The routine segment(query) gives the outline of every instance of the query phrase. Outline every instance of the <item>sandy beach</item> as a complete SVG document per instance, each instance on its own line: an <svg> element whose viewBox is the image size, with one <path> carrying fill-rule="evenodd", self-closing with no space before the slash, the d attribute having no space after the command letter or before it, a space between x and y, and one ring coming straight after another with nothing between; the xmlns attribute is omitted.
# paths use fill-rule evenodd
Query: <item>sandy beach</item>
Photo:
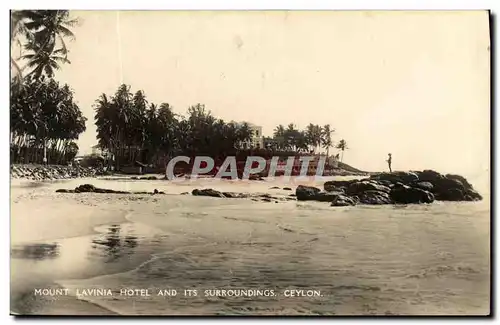
<svg viewBox="0 0 500 325"><path fill-rule="evenodd" d="M77 179L65 181L38 183L13 179L11 198L11 311L21 314L56 314L191 315L274 315L285 314L330 315L485 315L489 313L490 229L489 196L481 202L437 202L431 205L331 207L325 203L292 201L276 203L255 202L247 199L222 199L179 194L197 188L210 188L247 192L264 192L286 196L293 192L281 188L288 185L281 180L257 182L200 180L178 183L159 181L131 181L127 179ZM78 194L54 193L57 188L72 188L83 183L119 190L162 190L168 194L161 196L82 193ZM273 290L273 296L243 297L213 297L208 290L216 289ZM123 296L118 293L124 289L148 289L150 296ZM67 295L35 295L35 289L66 289ZM290 296L290 289L297 293L315 290L321 295L309 297ZM109 290L112 295L80 294L91 289ZM176 296L158 296L161 290L176 291ZM197 296L186 295L184 290L197 290Z"/></svg>

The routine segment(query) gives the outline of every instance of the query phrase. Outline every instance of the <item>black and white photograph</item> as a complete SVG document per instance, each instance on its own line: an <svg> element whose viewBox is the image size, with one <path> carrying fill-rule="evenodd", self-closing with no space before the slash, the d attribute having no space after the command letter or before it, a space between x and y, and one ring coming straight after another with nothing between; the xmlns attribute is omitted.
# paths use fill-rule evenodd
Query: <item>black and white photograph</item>
<svg viewBox="0 0 500 325"><path fill-rule="evenodd" d="M10 315L23 316L491 316L491 111L491 13L487 10L57 10L17 9L10 11Z"/></svg>

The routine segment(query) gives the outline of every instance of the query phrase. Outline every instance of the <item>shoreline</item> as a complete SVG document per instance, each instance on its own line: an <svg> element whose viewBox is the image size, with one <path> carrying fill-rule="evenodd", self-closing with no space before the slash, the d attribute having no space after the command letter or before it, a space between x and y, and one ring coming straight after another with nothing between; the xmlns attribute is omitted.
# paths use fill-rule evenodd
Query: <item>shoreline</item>
<svg viewBox="0 0 500 325"><path fill-rule="evenodd" d="M170 193L166 196L89 194L71 195L54 193L60 182L42 182L44 186L16 188L21 193L31 192L36 194L17 198L16 206L39 207L45 211L43 216L34 218L35 213L25 216L14 206L11 219L26 218L31 226L42 223L58 224L58 231L46 235L75 231L73 223L82 218L77 224L98 223L92 227L92 232L84 235L50 237L25 241L14 240L12 244L57 242L61 250L57 258L25 259L20 262L12 257L13 270L18 269L16 282L11 271L11 298L17 306L11 303L12 311L26 315L80 314L85 315L136 315L147 314L148 301L136 300L139 309L129 309L133 300L110 300L105 297L62 297L65 299L39 299L29 293L37 284L51 286L91 288L108 287L114 289L120 286L148 287L147 280L159 286L179 283L179 288L189 288L193 281L203 288L212 285L217 288L227 282L210 277L228 277L244 288L253 288L246 274L257 268L260 280L281 286L296 283L286 267L297 259L304 261L295 265L303 272L301 283L312 287L331 282L333 275L338 285L331 287L337 300L344 301L341 309L329 303L332 313L361 315L372 313L349 305L351 292L360 294L373 303L386 300L384 285L390 275L383 264L376 263L365 269L369 261L364 257L375 254L366 250L376 246L378 236L392 238L403 235L398 229L417 229L429 226L432 231L420 234L432 235L444 222L455 228L457 224L472 222L462 217L448 221L449 216L464 214L464 210L485 209L486 202L466 205L438 204L429 207L417 205L408 210L390 206L342 208L333 209L318 202L292 202L280 204L264 204L243 199L222 200L204 197L183 196L179 192L194 188L220 186L222 190L253 191L277 194L269 187L277 183L225 181L215 185L211 179L178 185L163 181L131 182L110 181L92 177L89 182L117 189L150 189L155 186ZM214 315L214 310L225 314L248 313L220 305L223 301L197 301L199 309L184 305L181 297L168 303L151 301L154 315L164 313L166 305L170 314L193 314ZM440 246L450 241L445 237L445 241L438 240L440 250L449 250L458 257L443 266L453 279L455 272L460 279L482 274L483 260L477 262L466 260L466 265L454 249ZM435 272L433 260L422 265L417 263L404 281L408 286L426 280L426 273ZM257 300L250 303L261 309L277 310L276 301L261 302ZM296 306L306 302L283 301L283 308L291 308L289 314L301 313ZM424 309L407 310L398 304L393 307L384 307L391 312L414 313ZM420 253L406 244L402 247L408 257ZM453 300L448 300L450 305L441 310L461 314L460 309L453 309ZM465 311L482 312L482 303L476 306L463 307ZM370 278L373 267L383 277L376 281ZM83 184L81 179L63 181L68 184ZM31 289L29 282L21 286L23 278L34 279ZM445 236L451 236L448 227L441 230ZM362 289L370 286L382 288L376 291ZM389 263L395 259L389 256L381 260ZM400 242L395 242L394 250L401 250ZM109 211L115 216L105 223ZM121 211L130 211L120 218L116 218ZM318 305L319 313L329 313ZM420 308L431 308L430 301ZM224 274L231 268L235 275ZM383 228L389 233L376 234ZM135 238L133 242L128 245L127 238ZM150 273L157 268L159 273L155 275ZM399 295L408 295L402 288ZM426 253L426 260L434 255ZM61 221L71 222L66 227ZM207 279L202 273L212 274ZM67 216L57 210L66 210ZM352 276L343 272L355 272Z"/></svg>

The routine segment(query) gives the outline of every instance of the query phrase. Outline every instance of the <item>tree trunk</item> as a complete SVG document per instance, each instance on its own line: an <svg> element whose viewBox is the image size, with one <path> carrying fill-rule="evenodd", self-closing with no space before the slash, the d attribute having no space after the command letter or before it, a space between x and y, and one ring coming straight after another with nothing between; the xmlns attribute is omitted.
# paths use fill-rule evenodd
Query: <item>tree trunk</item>
<svg viewBox="0 0 500 325"><path fill-rule="evenodd" d="M343 160L344 150L342 150L341 158L341 162L343 162Z"/></svg>
<svg viewBox="0 0 500 325"><path fill-rule="evenodd" d="M47 141L44 137L43 142L43 164L46 165L48 164L47 157Z"/></svg>

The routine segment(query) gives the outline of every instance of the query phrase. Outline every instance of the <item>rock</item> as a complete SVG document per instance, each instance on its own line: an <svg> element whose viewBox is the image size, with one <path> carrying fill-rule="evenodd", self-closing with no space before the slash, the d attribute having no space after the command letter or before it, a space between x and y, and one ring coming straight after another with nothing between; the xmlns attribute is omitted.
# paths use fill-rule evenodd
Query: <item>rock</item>
<svg viewBox="0 0 500 325"><path fill-rule="evenodd" d="M390 197L394 203L401 204L409 204L428 203L432 203L434 200L434 195L427 191L420 188L416 188L407 186L395 188L391 190Z"/></svg>
<svg viewBox="0 0 500 325"><path fill-rule="evenodd" d="M251 196L247 193L228 192L223 192L224 197L229 198L247 198Z"/></svg>
<svg viewBox="0 0 500 325"><path fill-rule="evenodd" d="M414 173L418 176L419 181L425 181L430 182L434 185L434 181L442 179L446 178L445 177L445 176L435 171L431 170L426 170L422 171L418 171Z"/></svg>
<svg viewBox="0 0 500 325"><path fill-rule="evenodd" d="M197 196L207 196L212 197L225 198L224 194L221 192L208 188L210 189L195 189L192 191L192 195Z"/></svg>
<svg viewBox="0 0 500 325"><path fill-rule="evenodd" d="M341 207L346 206L353 206L357 203L355 199L342 194L338 194L333 200L331 204L331 206Z"/></svg>
<svg viewBox="0 0 500 325"><path fill-rule="evenodd" d="M456 180L460 182L466 190L472 190L473 188L473 187L463 176L452 174L449 174L445 175L445 178L448 179Z"/></svg>
<svg viewBox="0 0 500 325"><path fill-rule="evenodd" d="M155 180L159 179L155 176L143 176L145 177L141 177L138 179L143 180Z"/></svg>
<svg viewBox="0 0 500 325"><path fill-rule="evenodd" d="M325 182L323 186L325 191L338 191L342 188L346 188L350 185L355 182L357 182L357 180L352 180L344 181L346 180L338 181L332 180L334 181L329 181Z"/></svg>
<svg viewBox="0 0 500 325"><path fill-rule="evenodd" d="M180 193L180 195L187 195L190 193L188 192L184 192Z"/></svg>
<svg viewBox="0 0 500 325"><path fill-rule="evenodd" d="M279 187L275 186L274 186L269 189L281 189Z"/></svg>
<svg viewBox="0 0 500 325"><path fill-rule="evenodd" d="M96 187L90 184L83 184L85 185L81 185L75 188L75 193L91 192L95 192L96 188Z"/></svg>
<svg viewBox="0 0 500 325"><path fill-rule="evenodd" d="M338 196L344 194L341 192L320 192L316 194L310 199L313 200L323 202L331 202L337 199Z"/></svg>
<svg viewBox="0 0 500 325"><path fill-rule="evenodd" d="M59 189L55 191L57 192L55 193L75 193L75 191L73 190L63 189Z"/></svg>
<svg viewBox="0 0 500 325"><path fill-rule="evenodd" d="M129 178L132 180L136 180L140 179L136 176L133 176Z"/></svg>
<svg viewBox="0 0 500 325"><path fill-rule="evenodd" d="M386 180L380 180L376 182L378 183L385 186L390 187L394 185L394 183L390 181ZM401 182L397 182L397 183L402 184Z"/></svg>
<svg viewBox="0 0 500 325"><path fill-rule="evenodd" d="M483 197L476 191L472 189L466 191L466 195L465 196L467 201L479 201L483 199Z"/></svg>
<svg viewBox="0 0 500 325"><path fill-rule="evenodd" d="M153 194L157 194L160 192L156 189L154 189Z"/></svg>
<svg viewBox="0 0 500 325"><path fill-rule="evenodd" d="M284 187L283 190L292 190L292 188L288 187Z"/></svg>
<svg viewBox="0 0 500 325"><path fill-rule="evenodd" d="M437 179L432 182L434 187L432 191L435 196L436 200L451 201L460 201L465 200L465 194L466 190L462 182L458 179L454 179L440 178L442 179Z"/></svg>
<svg viewBox="0 0 500 325"><path fill-rule="evenodd" d="M296 188L296 194L297 200L311 200L311 198L321 191L321 190L315 187L300 185Z"/></svg>
<svg viewBox="0 0 500 325"><path fill-rule="evenodd" d="M393 203L388 193L384 191L370 190L368 190L363 192L358 196L359 198L359 203L364 204L375 205L389 204Z"/></svg>
<svg viewBox="0 0 500 325"><path fill-rule="evenodd" d="M270 202L273 201L269 198L262 198L261 200L265 202Z"/></svg>
<svg viewBox="0 0 500 325"><path fill-rule="evenodd" d="M360 194L366 191L377 191L389 193L391 190L389 187L379 184L374 181L362 181L360 182L355 182L350 185L349 186L346 190L346 194L351 196Z"/></svg>
<svg viewBox="0 0 500 325"><path fill-rule="evenodd" d="M455 187L456 188L451 188L441 191L436 194L436 200L445 201L464 201L466 200L466 196L463 190Z"/></svg>
<svg viewBox="0 0 500 325"><path fill-rule="evenodd" d="M290 194L287 196L292 197L296 197L296 194Z"/></svg>
<svg viewBox="0 0 500 325"><path fill-rule="evenodd" d="M385 181L393 183L400 182L404 183L402 184L407 184L418 181L419 177L416 173L412 172L406 172L398 171L400 172L385 173L381 173L376 175L372 175L369 179L380 181Z"/></svg>
<svg viewBox="0 0 500 325"><path fill-rule="evenodd" d="M421 181L423 182L417 182L413 187L419 188L426 191L432 191L434 187L432 183L425 181Z"/></svg>

